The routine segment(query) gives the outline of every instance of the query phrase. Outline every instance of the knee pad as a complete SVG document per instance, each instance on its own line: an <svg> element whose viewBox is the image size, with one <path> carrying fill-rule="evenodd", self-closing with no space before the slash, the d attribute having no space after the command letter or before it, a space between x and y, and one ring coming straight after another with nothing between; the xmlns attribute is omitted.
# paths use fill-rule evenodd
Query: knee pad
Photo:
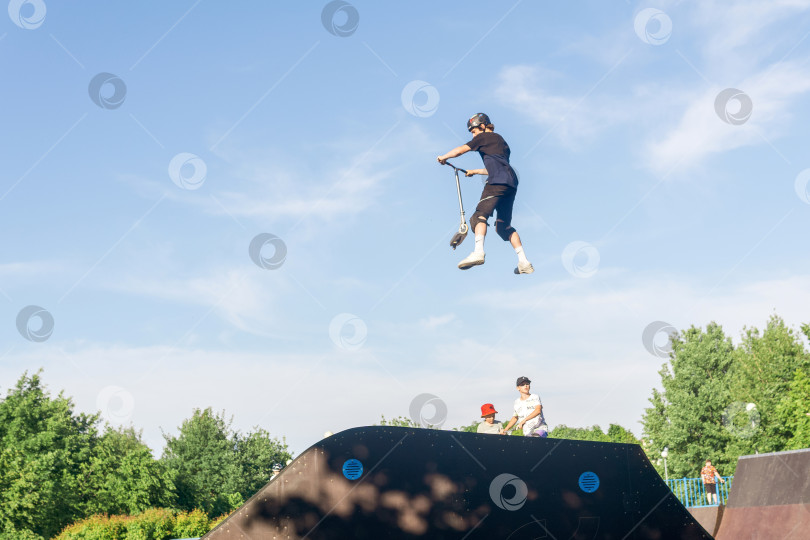
<svg viewBox="0 0 810 540"><path fill-rule="evenodd" d="M504 226L504 222L500 220L496 220L495 227L496 225L496 233L505 241L509 241L511 234L516 231L511 225L507 226Z"/></svg>
<svg viewBox="0 0 810 540"><path fill-rule="evenodd" d="M487 216L483 213L475 212L470 218L470 231L474 233L475 228L478 223L482 222L488 224Z"/></svg>

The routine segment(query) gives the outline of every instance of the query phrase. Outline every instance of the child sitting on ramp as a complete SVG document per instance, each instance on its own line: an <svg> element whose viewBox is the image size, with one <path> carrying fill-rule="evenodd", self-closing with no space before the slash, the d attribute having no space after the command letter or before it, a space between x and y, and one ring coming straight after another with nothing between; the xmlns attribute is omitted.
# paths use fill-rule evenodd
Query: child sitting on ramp
<svg viewBox="0 0 810 540"><path fill-rule="evenodd" d="M539 395L530 393L530 386L531 382L526 376L521 376L516 380L516 385L520 395L515 401L514 406L514 415L500 433L505 434L517 423L516 429L522 429L524 436L544 437L548 437L548 428L542 411L543 407Z"/></svg>
<svg viewBox="0 0 810 540"><path fill-rule="evenodd" d="M495 416L497 413L492 403L487 403L481 406L481 417L483 421L477 425L477 433L492 434L499 434L502 429L502 422L495 422Z"/></svg>

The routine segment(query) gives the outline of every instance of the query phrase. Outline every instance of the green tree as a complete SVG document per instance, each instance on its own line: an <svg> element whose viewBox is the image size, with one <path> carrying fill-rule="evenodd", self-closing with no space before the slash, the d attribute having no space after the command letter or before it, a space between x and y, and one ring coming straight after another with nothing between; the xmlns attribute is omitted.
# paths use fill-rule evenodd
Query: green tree
<svg viewBox="0 0 810 540"><path fill-rule="evenodd" d="M777 412L778 406L788 393L797 370L810 370L810 358L796 333L777 316L771 316L763 333L755 328L745 328L743 339L737 350L736 360L731 373L731 387L732 393L726 416L726 424L734 436L730 446L730 453L737 455L777 451L784 449L791 434L785 427Z"/></svg>
<svg viewBox="0 0 810 540"><path fill-rule="evenodd" d="M379 423L374 425L414 428L421 428L426 427L407 417L401 416L389 419L386 419L383 414ZM473 421L473 423L465 426L461 426L457 428L452 428L453 431L461 431L474 433L477 431L477 427L480 421ZM426 429L440 429L439 427L430 425Z"/></svg>
<svg viewBox="0 0 810 540"><path fill-rule="evenodd" d="M453 431L466 432L473 433L477 433L478 425L482 422L479 420L477 420L466 426L461 426L457 428L453 428Z"/></svg>
<svg viewBox="0 0 810 540"><path fill-rule="evenodd" d="M581 428L569 427L562 424L554 427L549 434L549 438L592 441L599 442L627 443L634 444L640 444L640 441L633 435L631 431L617 424L610 424L606 434L599 425L595 425L590 428Z"/></svg>
<svg viewBox="0 0 810 540"><path fill-rule="evenodd" d="M243 435L231 429L232 420L226 420L223 412L216 414L209 408L204 410L196 409L191 418L183 422L177 437L165 435L166 443L162 460L174 475L177 494L177 505L184 510L202 509L211 517L230 512L239 506L269 481L272 476L272 466L276 463L283 463L292 458L285 442L272 438L268 432L260 428Z"/></svg>
<svg viewBox="0 0 810 540"><path fill-rule="evenodd" d="M642 417L643 430L642 441L642 447L647 455L648 459L652 462L663 478L664 470L663 464L657 462L661 459L660 454L667 442L663 440L665 431L669 424L666 414L666 408L663 393L654 387L652 391L652 397L648 399L652 406L646 409Z"/></svg>
<svg viewBox="0 0 810 540"><path fill-rule="evenodd" d="M403 416L396 417L391 419L386 419L382 414L380 423L376 425L385 426L405 427L412 428L422 428L422 426L411 419Z"/></svg>
<svg viewBox="0 0 810 540"><path fill-rule="evenodd" d="M234 443L231 439L231 421L226 421L224 413L216 414L209 408L204 410L195 409L191 418L184 421L180 427L178 437L164 435L166 442L162 459L175 476L178 506L187 512L199 507L211 517L231 511L235 502L241 497L238 482L240 472Z"/></svg>
<svg viewBox="0 0 810 540"><path fill-rule="evenodd" d="M86 483L84 487L89 496L84 509L84 515L101 514L136 514L153 507L173 507L175 502L173 474L163 462L154 459L148 446L143 443L140 432L136 432L134 428L126 428L112 429L108 428L96 445L85 471Z"/></svg>
<svg viewBox="0 0 810 540"><path fill-rule="evenodd" d="M249 498L268 482L272 475L272 468L274 464L279 463L283 464L292 458L285 441L274 438L267 431L257 427L253 432L243 435L237 433L232 436L235 443L236 459L240 476L238 484L240 494L244 500Z"/></svg>
<svg viewBox="0 0 810 540"><path fill-rule="evenodd" d="M34 533L29 530L23 530L7 529L0 531L0 540L44 540L43 537Z"/></svg>
<svg viewBox="0 0 810 540"><path fill-rule="evenodd" d="M797 370L791 383L787 394L777 407L776 412L776 418L781 422L789 436L784 445L784 450L790 450L810 448L810 377L806 371Z"/></svg>
<svg viewBox="0 0 810 540"><path fill-rule="evenodd" d="M609 442L609 438L597 424L589 428L583 428L569 427L563 424L561 424L554 427L548 435L549 438L603 442Z"/></svg>
<svg viewBox="0 0 810 540"><path fill-rule="evenodd" d="M652 406L646 409L642 419L645 447L655 463L663 448L668 448L669 454L668 461L670 477L687 476L692 477L697 476L703 460L711 458L722 474L729 474L736 463L736 456L730 458L725 451L731 437L730 432L723 428L723 415L730 402L729 374L734 358L734 346L718 324L710 323L704 330L692 326L673 338L673 347L669 362L664 364L659 372L662 379L663 392L654 390L650 402Z"/></svg>
<svg viewBox="0 0 810 540"><path fill-rule="evenodd" d="M94 441L97 436L95 425L99 419L96 415L74 414L74 403L61 393L53 399L42 384L39 371L30 377L26 371L0 403L0 530L13 531L30 531L45 537L53 536L63 527L81 516L84 480L80 474L90 461Z"/></svg>
<svg viewBox="0 0 810 540"><path fill-rule="evenodd" d="M629 430L617 424L610 424L606 434L610 442L618 443L641 444L640 440L636 438L634 434Z"/></svg>

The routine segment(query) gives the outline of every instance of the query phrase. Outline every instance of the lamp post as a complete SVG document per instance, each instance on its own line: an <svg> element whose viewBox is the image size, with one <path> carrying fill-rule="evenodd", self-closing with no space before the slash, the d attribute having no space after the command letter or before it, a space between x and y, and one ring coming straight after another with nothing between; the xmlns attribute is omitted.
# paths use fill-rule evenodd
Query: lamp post
<svg viewBox="0 0 810 540"><path fill-rule="evenodd" d="M756 424L755 420L753 416L754 414L756 414L751 411L756 411L756 404L754 403L748 403L746 406L746 410L751 420L752 429L756 429Z"/></svg>
<svg viewBox="0 0 810 540"><path fill-rule="evenodd" d="M665 481L668 481L667 459L668 455L668 447L665 447L663 451L661 453L662 458L664 459L665 475Z"/></svg>

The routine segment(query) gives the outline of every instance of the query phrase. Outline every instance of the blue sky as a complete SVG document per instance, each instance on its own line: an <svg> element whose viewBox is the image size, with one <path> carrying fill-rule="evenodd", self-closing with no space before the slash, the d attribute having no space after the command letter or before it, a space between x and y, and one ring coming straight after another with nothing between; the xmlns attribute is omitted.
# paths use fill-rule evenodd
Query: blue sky
<svg viewBox="0 0 810 540"><path fill-rule="evenodd" d="M810 320L807 234L810 218L808 136L804 120L810 112L810 0L666 2L466 2L463 7L442 3L216 2L63 3L13 0L0 26L0 60L2 67L0 214L3 230L0 266L0 389L3 393L26 370L42 369L52 391L64 390L82 411L100 410L110 424L135 424L155 451L196 406L225 410L240 430L260 425L301 452L325 433L404 415L428 393L447 407L444 428L470 424L489 401L508 419L517 376L529 375L551 426L621 423L640 434L639 419L658 377L667 336L641 340L649 324L680 329L716 320L736 341L745 325L761 327L773 312L795 327ZM452 170L437 165L435 157L467 141L466 118L485 111L512 147L512 162L522 178L513 217L536 273L514 276L515 253L493 233L487 239L487 264L463 273L455 265L472 247L471 237L454 253L448 244L459 219ZM462 180L466 209L471 215L483 183L479 177ZM455 160L460 167L479 168L481 159L471 154ZM430 419L437 409L428 403L420 414ZM250 255L249 245L272 239Z"/></svg>

